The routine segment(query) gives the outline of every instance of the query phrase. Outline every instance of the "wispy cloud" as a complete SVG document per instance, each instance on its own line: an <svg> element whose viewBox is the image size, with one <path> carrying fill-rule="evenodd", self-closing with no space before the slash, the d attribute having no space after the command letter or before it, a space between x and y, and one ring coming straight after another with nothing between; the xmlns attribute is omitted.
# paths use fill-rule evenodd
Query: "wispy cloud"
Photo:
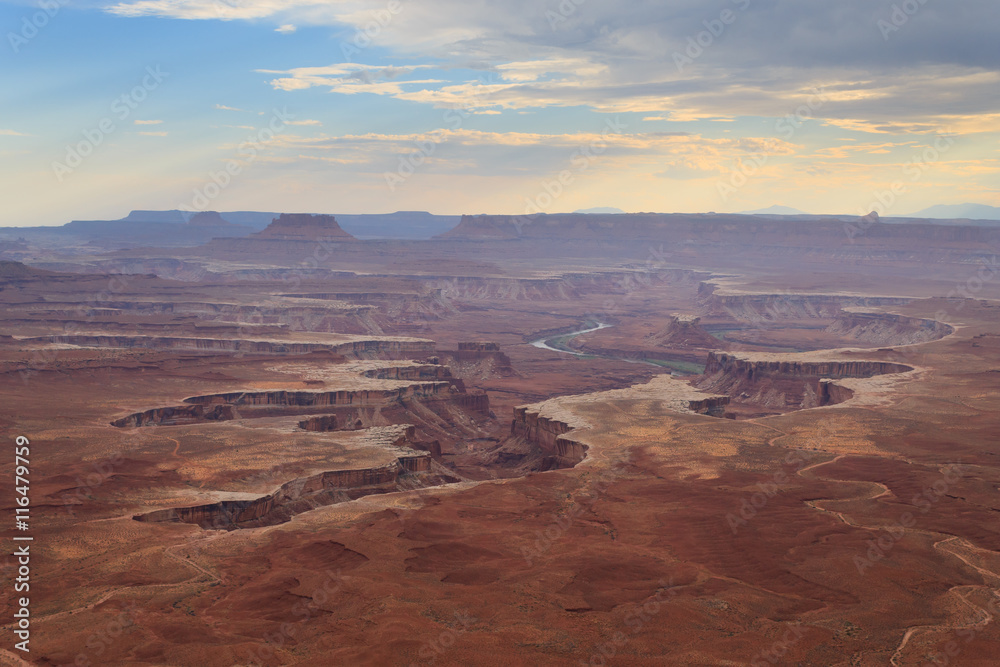
<svg viewBox="0 0 1000 667"><path fill-rule="evenodd" d="M154 132L146 131L141 131L136 134L144 136L148 136L163 137L168 136L168 132L164 131L158 131Z"/></svg>
<svg viewBox="0 0 1000 667"><path fill-rule="evenodd" d="M136 119L134 122L135 125L158 125L164 122L163 120L144 120Z"/></svg>
<svg viewBox="0 0 1000 667"><path fill-rule="evenodd" d="M220 104L215 104L212 108L219 110L233 111L242 112L249 112L248 110L232 107Z"/></svg>
<svg viewBox="0 0 1000 667"><path fill-rule="evenodd" d="M0 136L31 136L14 130L6 129L0 129Z"/></svg>
<svg viewBox="0 0 1000 667"><path fill-rule="evenodd" d="M288 34L296 32L297 29L295 25L289 24L283 24L275 29L276 32L284 34Z"/></svg>

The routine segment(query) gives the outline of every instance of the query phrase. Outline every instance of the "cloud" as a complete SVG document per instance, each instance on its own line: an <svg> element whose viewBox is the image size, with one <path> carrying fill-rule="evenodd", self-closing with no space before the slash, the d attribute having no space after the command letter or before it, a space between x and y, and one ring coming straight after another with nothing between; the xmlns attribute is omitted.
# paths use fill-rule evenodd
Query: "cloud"
<svg viewBox="0 0 1000 667"><path fill-rule="evenodd" d="M151 132L149 131L141 131L137 134L144 136L148 136L163 137L168 136L168 132L164 131Z"/></svg>
<svg viewBox="0 0 1000 667"><path fill-rule="evenodd" d="M144 120L136 119L133 124L140 125L158 125L163 123L163 120Z"/></svg>
<svg viewBox="0 0 1000 667"><path fill-rule="evenodd" d="M261 73L285 75L269 82L273 88L287 91L302 90L314 87L328 87L332 93L353 94L366 92L384 95L394 95L402 92L401 84L422 85L441 82L434 80L394 81L401 76L419 69L428 69L428 65L399 67L395 66L375 66L356 63L341 63L324 66L295 68L288 70L256 70Z"/></svg>
<svg viewBox="0 0 1000 667"><path fill-rule="evenodd" d="M22 137L26 136L30 136L30 135L13 130L7 129L0 129L0 136L18 136Z"/></svg>
<svg viewBox="0 0 1000 667"><path fill-rule="evenodd" d="M702 178L726 171L734 159L765 151L772 155L791 155L797 150L794 145L775 138L711 138L693 134L668 132L621 134L605 133L601 127L598 131L555 134L523 132L491 132L467 129L401 134L372 133L351 135L305 137L291 134L279 135L269 145L265 161L311 169L320 163L336 169L337 165L351 165L352 173L382 174L396 169L401 158L422 150L424 155L422 173L463 174L472 170L482 176L523 178L532 174L546 175L575 166L581 160L587 160L588 173L623 169L651 173L658 170L670 178Z"/></svg>
<svg viewBox="0 0 1000 667"><path fill-rule="evenodd" d="M923 3L899 30L884 31L885 21L891 21L892 5L864 0L840 0L835 3L803 3L797 0L738 1L731 4L735 19L717 36L706 31L706 24L718 19L720 10L692 0L578 4L562 21L550 21L555 3L532 0L506 0L500 12L496 0L429 0L403 3L401 11L379 25L377 44L391 54L445 70L471 69L496 75L490 82L454 81L454 76L410 79L417 66L382 68L362 65L304 66L275 72L271 87L288 93L322 86L337 94L371 93L438 107L520 109L580 106L607 113L638 112L673 121L728 120L743 116L782 117L796 110L811 88L823 88L830 96L814 117L836 127L874 134L940 131L951 123L968 132L990 132L1000 111L1000 50L994 46L1000 23L994 0L953 0L947 4ZM140 0L113 3L106 10L121 16L157 16L187 19L269 21L276 26L320 25L345 30L364 30L386 6L383 0Z"/></svg>
<svg viewBox="0 0 1000 667"><path fill-rule="evenodd" d="M219 110L235 111L242 112L249 112L248 110L232 107L220 104L215 104L212 108Z"/></svg>
<svg viewBox="0 0 1000 667"><path fill-rule="evenodd" d="M726 171L720 162L695 156L691 156L671 161L666 164L666 168L655 175L659 177L677 180L688 180L715 177Z"/></svg>
<svg viewBox="0 0 1000 667"><path fill-rule="evenodd" d="M295 25L289 24L283 24L275 29L275 32L286 34L294 33L297 29Z"/></svg>
<svg viewBox="0 0 1000 667"><path fill-rule="evenodd" d="M303 120L290 120L286 121L286 125L299 126L321 126L322 124L320 121L311 119L305 119Z"/></svg>

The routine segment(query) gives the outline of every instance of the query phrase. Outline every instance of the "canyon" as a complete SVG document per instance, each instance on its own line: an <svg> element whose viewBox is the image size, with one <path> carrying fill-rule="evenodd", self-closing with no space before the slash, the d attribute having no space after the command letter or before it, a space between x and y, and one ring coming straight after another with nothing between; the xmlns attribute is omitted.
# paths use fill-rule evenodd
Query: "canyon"
<svg viewBox="0 0 1000 667"><path fill-rule="evenodd" d="M280 214L229 221L225 214L193 221L201 231L246 223L253 231L208 239L193 231L191 245L41 248L30 238L0 268L0 426L31 441L33 519L32 660L39 665L275 665L664 664L919 665L961 640L957 664L988 665L1000 651L1000 632L992 619L1000 577L1000 467L996 461L1000 386L1000 286L992 257L1000 237L989 227L874 222L835 216L795 219L709 214L466 215L433 240L361 239L343 230L336 217ZM127 609L131 617L111 641L94 642ZM17 572L10 555L0 565L5 581Z"/></svg>

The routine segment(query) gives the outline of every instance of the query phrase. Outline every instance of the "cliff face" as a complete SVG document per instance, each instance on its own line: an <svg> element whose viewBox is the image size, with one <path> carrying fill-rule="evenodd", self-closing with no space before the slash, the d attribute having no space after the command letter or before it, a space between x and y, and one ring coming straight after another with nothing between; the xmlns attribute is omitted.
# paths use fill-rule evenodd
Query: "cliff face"
<svg viewBox="0 0 1000 667"><path fill-rule="evenodd" d="M713 352L708 357L705 374L696 386L700 389L729 395L733 401L772 410L802 409L834 404L846 401L854 395L852 391L835 383L841 378L868 378L878 375L907 372L914 369L906 365L879 361L801 361L744 359L728 354Z"/></svg>
<svg viewBox="0 0 1000 667"><path fill-rule="evenodd" d="M300 478L284 484L275 493L250 500L227 501L197 506L161 510L133 516L136 521L187 523L196 524L203 528L230 530L239 528L272 525L286 521L296 514L319 506L332 504L373 494L404 490L399 484L401 476L407 476L406 489L433 486L455 480L432 474L431 456L424 454L403 455L390 465L368 468L328 471L305 478Z"/></svg>
<svg viewBox="0 0 1000 667"><path fill-rule="evenodd" d="M884 346L891 345L907 345L937 340L952 333L954 329L949 325L932 320L885 313L871 313L842 311L836 321L827 327L826 331L867 343Z"/></svg>
<svg viewBox="0 0 1000 667"><path fill-rule="evenodd" d="M717 294L714 286L704 282L699 288L699 294L707 312L717 315L727 315L738 320L758 323L802 319L832 319L837 317L844 308L854 308L896 306L908 304L912 299L891 297L869 297L829 294Z"/></svg>
<svg viewBox="0 0 1000 667"><path fill-rule="evenodd" d="M855 360L825 361L750 360L719 352L710 352L707 359L705 375L723 374L732 377L752 379L770 375L836 378L866 378L884 374L908 372L914 368L901 364L879 361Z"/></svg>
<svg viewBox="0 0 1000 667"><path fill-rule="evenodd" d="M573 429L567 423L541 416L525 407L514 408L514 418L511 425L511 435L523 439L540 450L543 455L541 469L571 468L585 458L588 446L564 435Z"/></svg>
<svg viewBox="0 0 1000 667"><path fill-rule="evenodd" d="M426 398L450 394L452 384L447 382L431 382L410 385L396 389L373 390L311 391L289 391L285 390L248 392L232 392L191 397L184 400L187 404L227 404L243 406L271 406L318 407L343 405L360 407L382 405L392 401L401 401L414 398Z"/></svg>
<svg viewBox="0 0 1000 667"><path fill-rule="evenodd" d="M376 413L401 412L400 421L405 422L412 418L410 407L418 404L431 411L444 413L454 409L488 417L490 413L489 400L485 392L467 393L460 379L442 382L424 382L394 389L376 390L306 391L285 391L231 392L190 397L184 400L185 405L156 408L136 413L114 420L111 425L122 428L155 425L177 425L239 418L238 410L246 418L327 411L333 413L299 423L304 430L321 431L364 428L372 425Z"/></svg>
<svg viewBox="0 0 1000 667"><path fill-rule="evenodd" d="M153 425L178 425L198 423L209 421L225 421L239 418L233 405L191 405L189 406L176 406L153 409L137 413L112 421L111 425L121 428L138 427Z"/></svg>

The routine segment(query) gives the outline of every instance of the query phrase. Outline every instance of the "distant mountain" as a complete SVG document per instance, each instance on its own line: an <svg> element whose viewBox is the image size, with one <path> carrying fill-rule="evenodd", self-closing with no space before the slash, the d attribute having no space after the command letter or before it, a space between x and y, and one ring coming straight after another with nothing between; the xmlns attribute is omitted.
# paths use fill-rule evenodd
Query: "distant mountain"
<svg viewBox="0 0 1000 667"><path fill-rule="evenodd" d="M577 214L625 214L625 211L618 208L610 207L593 207L595 208L584 209L573 211Z"/></svg>
<svg viewBox="0 0 1000 667"><path fill-rule="evenodd" d="M768 208L750 211L744 211L740 214L753 215L810 215L805 212L794 208L779 205L775 205Z"/></svg>
<svg viewBox="0 0 1000 667"><path fill-rule="evenodd" d="M995 220L1000 220L1000 207L996 207L982 204L970 203L956 205L936 205L915 213L909 217L921 218L948 219Z"/></svg>

